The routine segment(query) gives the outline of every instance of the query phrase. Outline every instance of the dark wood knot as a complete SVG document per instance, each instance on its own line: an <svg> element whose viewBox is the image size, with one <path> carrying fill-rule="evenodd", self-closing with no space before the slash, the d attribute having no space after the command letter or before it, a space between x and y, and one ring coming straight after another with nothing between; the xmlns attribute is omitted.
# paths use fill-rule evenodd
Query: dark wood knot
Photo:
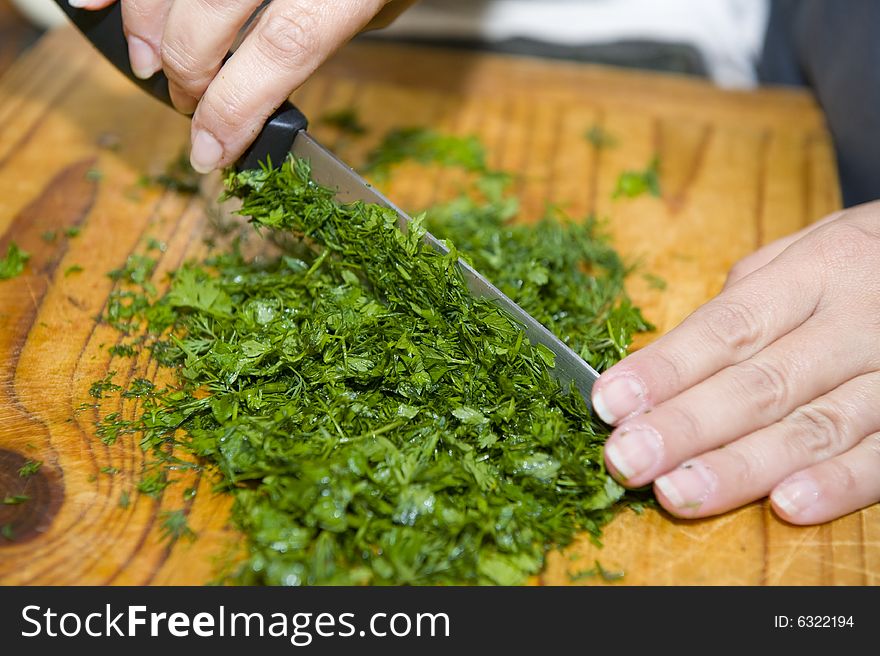
<svg viewBox="0 0 880 656"><path fill-rule="evenodd" d="M22 469L32 458L17 452L0 449L0 548L12 544L17 544L31 539L45 532L48 528L61 505L63 498L63 486L57 473L45 462L35 472L22 476Z"/></svg>

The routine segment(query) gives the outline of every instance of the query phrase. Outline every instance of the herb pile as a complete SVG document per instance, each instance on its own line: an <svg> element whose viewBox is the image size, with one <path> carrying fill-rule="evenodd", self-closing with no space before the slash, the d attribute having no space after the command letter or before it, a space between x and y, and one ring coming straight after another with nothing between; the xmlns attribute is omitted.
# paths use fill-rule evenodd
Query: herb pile
<svg viewBox="0 0 880 656"><path fill-rule="evenodd" d="M218 487L234 495L233 522L247 536L247 555L231 581L249 584L517 584L542 568L547 549L568 544L582 530L597 536L624 499L624 490L604 471L602 447L609 430L592 417L580 397L561 389L551 377L552 353L531 346L517 326L489 302L471 298L456 268L459 251L596 367L605 368L622 357L633 333L650 327L623 294L624 266L590 222L574 224L552 217L530 227L509 223L517 210L498 175L485 174L475 192L430 212L402 232L392 211L374 205L337 205L330 192L310 182L308 165L291 159L278 170L249 171L227 177L227 193L242 200L242 212L261 230L296 234L298 240L276 259L246 259L236 247L176 271L169 292L160 298L149 279L156 261L139 255L113 277L122 284L111 299L107 320L122 331L142 334L130 347L147 345L160 364L176 368L177 384L164 390L138 378L121 396L140 399L141 409L134 421L108 414L97 429L106 444L128 434L140 434L142 447L155 456L138 488L144 494L160 495L186 462L172 455L174 448L187 450L219 474ZM169 513L163 527L169 538L193 537L182 513ZM451 239L451 254L441 255L419 241L426 224L438 237ZM482 167L479 145L467 140L465 166ZM118 391L110 376L92 387L95 398ZM406 154L427 161L425 139ZM445 139L440 159L462 160ZM373 157L373 165L383 169L402 157Z"/></svg>

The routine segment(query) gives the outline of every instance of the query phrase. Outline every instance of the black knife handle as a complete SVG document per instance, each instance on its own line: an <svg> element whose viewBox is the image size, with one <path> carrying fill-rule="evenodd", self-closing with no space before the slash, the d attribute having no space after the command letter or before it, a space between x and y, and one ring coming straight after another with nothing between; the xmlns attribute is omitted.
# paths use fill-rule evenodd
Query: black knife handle
<svg viewBox="0 0 880 656"><path fill-rule="evenodd" d="M129 79L152 96L169 106L173 106L170 97L167 77L161 70L147 80L142 80L135 76L130 64L127 41L123 29L121 3L117 2L104 9L95 11L74 8L65 0L55 0L56 4L64 11L76 26L109 61ZM285 160L297 134L308 127L308 121L304 114L289 101L285 101L272 115L253 143L236 164L239 170L255 168L268 161L277 167Z"/></svg>

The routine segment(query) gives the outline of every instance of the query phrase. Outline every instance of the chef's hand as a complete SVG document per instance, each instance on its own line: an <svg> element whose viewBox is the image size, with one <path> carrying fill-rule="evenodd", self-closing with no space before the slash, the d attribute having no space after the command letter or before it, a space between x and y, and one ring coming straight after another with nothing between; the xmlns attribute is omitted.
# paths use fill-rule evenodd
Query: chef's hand
<svg viewBox="0 0 880 656"><path fill-rule="evenodd" d="M231 59L221 68L222 61L250 16L261 5L261 0L121 0L131 66L137 76L147 79L163 68L170 81L171 98L179 111L193 113L191 161L195 169L204 173L234 162L250 144L272 112L340 46L364 28L382 26L402 12L414 0L274 0L265 10ZM68 0L72 6L89 9L102 9L118 0Z"/></svg>
<svg viewBox="0 0 880 656"><path fill-rule="evenodd" d="M769 495L777 515L797 525L827 522L880 500L880 201L834 214L818 225L769 246L735 266L722 293L688 317L679 327L606 371L593 388L593 404L600 417L616 427L605 448L606 463L613 476L630 488L652 483L661 505L676 516L692 518L715 515Z"/></svg>

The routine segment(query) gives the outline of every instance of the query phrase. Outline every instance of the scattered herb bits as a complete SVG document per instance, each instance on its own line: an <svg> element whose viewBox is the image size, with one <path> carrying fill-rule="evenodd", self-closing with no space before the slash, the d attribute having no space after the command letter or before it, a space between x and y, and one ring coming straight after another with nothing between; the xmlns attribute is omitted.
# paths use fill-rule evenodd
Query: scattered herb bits
<svg viewBox="0 0 880 656"><path fill-rule="evenodd" d="M165 189L186 195L194 195L199 192L201 177L191 166L188 152L184 150L173 160L167 166L164 172L154 176L145 174L140 177L137 184L142 187L148 187L155 184Z"/></svg>
<svg viewBox="0 0 880 656"><path fill-rule="evenodd" d="M634 198L647 193L655 197L661 197L661 191L659 169L659 158L655 156L644 170L636 171L624 171L618 178L612 198Z"/></svg>
<svg viewBox="0 0 880 656"><path fill-rule="evenodd" d="M584 132L584 138L596 149L610 148L617 145L617 140L615 136L611 134L604 128L600 125L594 124Z"/></svg>
<svg viewBox="0 0 880 656"><path fill-rule="evenodd" d="M24 250L20 249L16 243L10 242L7 249L7 253L5 257L0 257L0 280L10 279L18 276L23 272L26 264L30 258L30 254Z"/></svg>
<svg viewBox="0 0 880 656"><path fill-rule="evenodd" d="M38 460L28 460L19 468L18 473L21 478L29 478L37 473L43 465L43 462Z"/></svg>
<svg viewBox="0 0 880 656"><path fill-rule="evenodd" d="M427 128L419 127L411 127L391 130L379 145L369 154L365 167L366 172L380 180L387 178L393 165L406 161L411 161L460 167L467 171L483 173L487 172L485 153L483 146L477 138L443 134Z"/></svg>
<svg viewBox="0 0 880 656"><path fill-rule="evenodd" d="M320 122L326 125L333 127L343 133L353 136L362 136L368 132L367 127L363 124L354 108L343 108L338 110L329 112L325 114L321 117Z"/></svg>

